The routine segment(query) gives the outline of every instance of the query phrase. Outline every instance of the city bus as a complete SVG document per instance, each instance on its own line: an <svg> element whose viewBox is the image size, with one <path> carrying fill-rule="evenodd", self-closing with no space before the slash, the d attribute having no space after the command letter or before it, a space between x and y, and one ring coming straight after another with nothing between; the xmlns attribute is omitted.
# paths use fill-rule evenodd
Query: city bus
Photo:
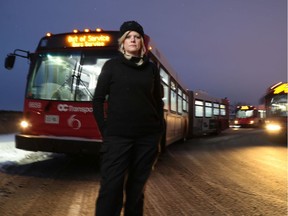
<svg viewBox="0 0 288 216"><path fill-rule="evenodd" d="M260 107L249 105L239 105L241 106L237 106L235 112L235 117L233 126L236 127L256 127L254 128L261 127L264 123L265 115L265 111L262 107L262 110Z"/></svg>
<svg viewBox="0 0 288 216"><path fill-rule="evenodd" d="M200 90L192 91L188 91L189 100L191 105L189 111L189 131L188 133L190 137L208 134L218 134L225 129L229 128L229 101L227 98L221 99L223 98L217 98L210 96L207 92Z"/></svg>
<svg viewBox="0 0 288 216"><path fill-rule="evenodd" d="M265 98L266 114L265 128L268 135L270 135L274 137L285 138L287 139L287 128L288 106L288 100L287 96L288 92L288 83L287 83L280 82L268 88L268 89L264 97Z"/></svg>
<svg viewBox="0 0 288 216"><path fill-rule="evenodd" d="M35 52L31 53L24 50L17 49L6 57L5 62L5 67L12 70L16 57L20 57L27 58L30 62L27 79L24 104L23 115L20 132L15 137L16 147L23 150L76 154L82 153L89 154L97 154L102 142L102 138L96 122L93 116L92 100L98 77L101 71L103 64L108 60L118 55L118 43L119 31L104 31L98 28L94 30L86 29L82 31L76 30L67 33L53 34L49 33L40 40ZM176 74L148 35L145 35L145 41L150 59L158 66L162 79L163 91L164 113L166 128L161 144L162 151L170 144L179 140L183 140L187 137L188 129L188 113L189 101L186 89L177 78Z"/></svg>

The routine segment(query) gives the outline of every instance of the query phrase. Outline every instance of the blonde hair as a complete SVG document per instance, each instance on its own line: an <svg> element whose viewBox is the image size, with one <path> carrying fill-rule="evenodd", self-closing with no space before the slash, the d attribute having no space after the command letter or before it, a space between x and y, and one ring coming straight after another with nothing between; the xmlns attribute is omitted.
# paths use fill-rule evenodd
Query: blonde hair
<svg viewBox="0 0 288 216"><path fill-rule="evenodd" d="M125 54L124 46L123 42L124 44L124 41L129 33L131 32L129 31L125 32L118 40L119 47L118 49L121 53ZM141 37L141 46L140 57L143 57L145 55L146 51L146 49L143 37Z"/></svg>

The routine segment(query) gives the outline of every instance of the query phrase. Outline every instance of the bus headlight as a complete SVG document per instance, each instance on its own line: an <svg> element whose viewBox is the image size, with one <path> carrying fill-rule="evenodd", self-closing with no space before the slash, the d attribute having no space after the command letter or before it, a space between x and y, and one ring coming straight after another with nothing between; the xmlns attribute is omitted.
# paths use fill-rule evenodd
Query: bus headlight
<svg viewBox="0 0 288 216"><path fill-rule="evenodd" d="M266 129L271 132L277 132L281 130L281 126L279 124L275 123L269 123L266 125Z"/></svg>
<svg viewBox="0 0 288 216"><path fill-rule="evenodd" d="M236 120L235 119L234 124L238 124L238 120Z"/></svg>
<svg viewBox="0 0 288 216"><path fill-rule="evenodd" d="M20 123L20 127L23 129L25 129L29 127L30 126L28 121L24 120L23 119Z"/></svg>
<svg viewBox="0 0 288 216"><path fill-rule="evenodd" d="M252 120L251 119L250 124L254 124L254 120Z"/></svg>

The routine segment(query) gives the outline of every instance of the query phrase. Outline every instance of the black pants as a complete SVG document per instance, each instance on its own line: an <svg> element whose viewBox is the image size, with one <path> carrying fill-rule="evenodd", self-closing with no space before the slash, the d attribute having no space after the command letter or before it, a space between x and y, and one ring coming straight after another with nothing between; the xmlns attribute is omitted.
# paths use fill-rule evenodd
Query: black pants
<svg viewBox="0 0 288 216"><path fill-rule="evenodd" d="M125 197L124 214L126 216L143 216L144 194L144 188L150 174L153 165L157 157L160 138L159 134L150 135L138 138L127 138L115 136L105 137L103 145L101 150L102 154L101 171L101 183L98 198L96 204L96 216L119 216L123 205L123 197ZM123 191L125 191L125 196L123 195Z"/></svg>

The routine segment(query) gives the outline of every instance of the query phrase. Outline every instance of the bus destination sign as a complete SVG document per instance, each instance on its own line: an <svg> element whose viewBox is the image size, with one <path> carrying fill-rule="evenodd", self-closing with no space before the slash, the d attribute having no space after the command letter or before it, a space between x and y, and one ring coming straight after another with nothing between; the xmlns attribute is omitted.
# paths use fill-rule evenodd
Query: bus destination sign
<svg viewBox="0 0 288 216"><path fill-rule="evenodd" d="M91 34L87 34L79 35L72 34L66 36L66 40L68 47L93 47L102 46L106 46L110 43L111 39L109 35L105 34L99 34L95 35Z"/></svg>
<svg viewBox="0 0 288 216"><path fill-rule="evenodd" d="M273 94L275 94L286 93L284 94L288 93L288 83L284 83L280 85L275 88Z"/></svg>
<svg viewBox="0 0 288 216"><path fill-rule="evenodd" d="M117 47L118 45L118 40L119 32L113 31L109 31L105 32L100 32L74 33L70 33L58 34L44 37L41 39L37 49L39 50L67 48L96 47L109 47L113 46Z"/></svg>
<svg viewBox="0 0 288 216"><path fill-rule="evenodd" d="M249 106L245 105L241 105L243 106L240 106L240 110L249 110Z"/></svg>

